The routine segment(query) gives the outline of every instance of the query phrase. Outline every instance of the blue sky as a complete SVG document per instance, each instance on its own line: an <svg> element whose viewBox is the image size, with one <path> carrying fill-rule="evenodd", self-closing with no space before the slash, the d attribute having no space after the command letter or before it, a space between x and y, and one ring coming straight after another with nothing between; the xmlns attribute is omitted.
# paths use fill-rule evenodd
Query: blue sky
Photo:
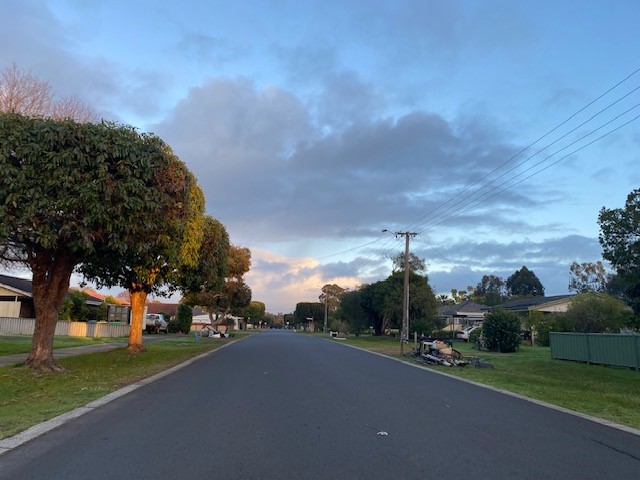
<svg viewBox="0 0 640 480"><path fill-rule="evenodd" d="M427 260L429 279L439 293L476 284L485 273L506 277L525 264L539 276L548 294L566 293L571 261L599 261L597 214L601 207L621 207L627 194L639 185L640 119L587 147L586 143L638 116L640 72L520 155L516 154L638 69L640 48L637 36L638 1L282 1L58 1L2 0L0 15L8 20L0 33L0 67L12 62L49 81L58 95L77 94L95 107L103 117L160 134L196 174L207 198L207 211L225 223L234 243L253 249L253 267L248 279L256 300L264 301L271 312L291 311L298 301L314 301L325 282L349 287L383 278L391 272L388 257L401 251L404 243L380 229L418 231L411 250ZM494 190L476 207L472 193L503 174L487 190L522 172L511 184L562 158L558 163L506 191ZM526 169L548 157L547 161L525 173ZM628 96L591 118L629 92Z"/></svg>

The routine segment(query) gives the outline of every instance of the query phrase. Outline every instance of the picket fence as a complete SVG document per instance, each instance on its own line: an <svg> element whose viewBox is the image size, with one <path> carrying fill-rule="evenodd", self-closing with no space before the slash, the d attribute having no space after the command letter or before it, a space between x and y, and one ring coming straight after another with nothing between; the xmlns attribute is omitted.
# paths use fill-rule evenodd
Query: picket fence
<svg viewBox="0 0 640 480"><path fill-rule="evenodd" d="M60 335L80 337L91 337L110 338L125 337L129 336L130 329L130 325L105 322L76 322L58 321L56 325L55 335ZM5 335L16 334L32 335L35 327L35 319L27 318L0 317L0 333Z"/></svg>

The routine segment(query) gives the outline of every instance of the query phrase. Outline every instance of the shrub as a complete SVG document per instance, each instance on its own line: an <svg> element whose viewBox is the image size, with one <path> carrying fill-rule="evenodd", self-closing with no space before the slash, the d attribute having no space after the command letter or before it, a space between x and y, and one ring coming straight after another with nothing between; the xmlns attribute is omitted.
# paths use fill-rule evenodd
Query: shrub
<svg viewBox="0 0 640 480"><path fill-rule="evenodd" d="M415 333L416 331L419 337L422 334L426 336L430 335L432 331L434 326L433 322L429 321L425 319L419 319L421 320L416 320L410 323L410 336L412 339L414 331Z"/></svg>
<svg viewBox="0 0 640 480"><path fill-rule="evenodd" d="M507 353L516 351L520 343L521 331L520 320L516 314L501 309L497 309L489 313L484 320L482 329L486 347L489 350Z"/></svg>
<svg viewBox="0 0 640 480"><path fill-rule="evenodd" d="M572 330L577 332L586 333L616 333L624 326L629 326L633 318L633 314L631 310L624 302L609 295L601 293L590 292L575 296L569 306L566 313L567 320L573 326Z"/></svg>
<svg viewBox="0 0 640 480"><path fill-rule="evenodd" d="M191 307L185 304L180 304L178 307L176 316L179 327L181 332L187 334L190 332L192 321L193 316Z"/></svg>

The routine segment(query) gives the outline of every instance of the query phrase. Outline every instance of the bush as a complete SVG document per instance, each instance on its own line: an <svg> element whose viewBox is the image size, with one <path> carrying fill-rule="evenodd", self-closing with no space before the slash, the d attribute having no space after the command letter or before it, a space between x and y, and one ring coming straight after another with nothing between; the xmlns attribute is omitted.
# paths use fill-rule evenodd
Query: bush
<svg viewBox="0 0 640 480"><path fill-rule="evenodd" d="M452 332L448 330L433 330L430 334L427 330L427 332L425 332L425 336L440 339L454 339L455 337L455 333L457 332Z"/></svg>
<svg viewBox="0 0 640 480"><path fill-rule="evenodd" d="M574 297L565 314L569 323L573 326L572 330L581 333L617 333L623 326L631 326L633 319L633 314L631 310L624 302L609 295L601 293L589 292Z"/></svg>
<svg viewBox="0 0 640 480"><path fill-rule="evenodd" d="M420 319L410 323L410 336L412 339L414 331L415 333L416 331L419 337L422 334L426 336L430 335L434 327L433 322L425 319Z"/></svg>
<svg viewBox="0 0 640 480"><path fill-rule="evenodd" d="M192 321L193 316L191 307L185 304L180 304L178 307L176 316L177 322L179 326L180 331L187 334L190 332Z"/></svg>
<svg viewBox="0 0 640 480"><path fill-rule="evenodd" d="M520 320L516 314L500 309L496 309L487 315L483 323L483 337L485 340L485 345L488 350L506 353L513 352L517 350L520 344L521 332Z"/></svg>

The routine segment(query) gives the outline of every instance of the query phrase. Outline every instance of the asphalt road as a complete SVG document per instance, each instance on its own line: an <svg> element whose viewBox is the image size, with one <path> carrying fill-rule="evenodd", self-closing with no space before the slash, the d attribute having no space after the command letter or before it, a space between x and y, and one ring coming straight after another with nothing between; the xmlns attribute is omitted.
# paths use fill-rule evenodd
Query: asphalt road
<svg viewBox="0 0 640 480"><path fill-rule="evenodd" d="M245 339L112 402L0 457L0 479L171 479L457 479L640 479L640 437L521 400L324 340L286 332L265 332Z"/></svg>

